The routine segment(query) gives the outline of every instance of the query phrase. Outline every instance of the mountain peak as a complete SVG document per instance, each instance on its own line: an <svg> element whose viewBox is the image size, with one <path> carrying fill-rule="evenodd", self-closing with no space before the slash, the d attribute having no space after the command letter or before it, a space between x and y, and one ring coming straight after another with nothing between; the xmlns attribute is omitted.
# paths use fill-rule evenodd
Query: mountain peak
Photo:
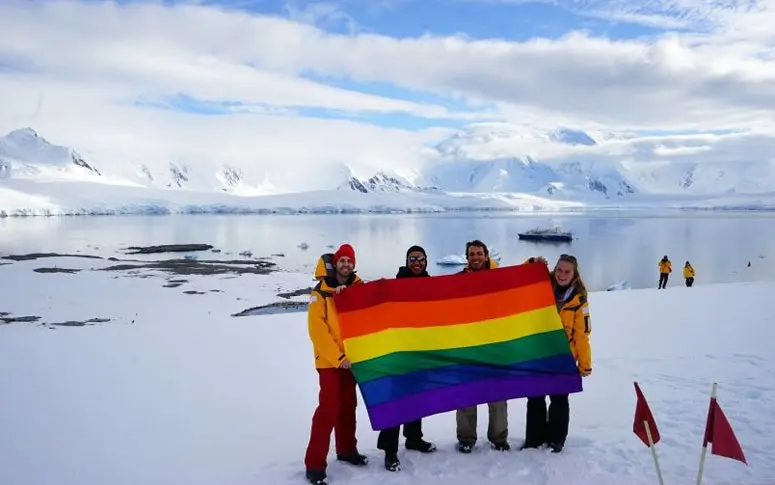
<svg viewBox="0 0 775 485"><path fill-rule="evenodd" d="M596 146L597 144L596 140L583 131L574 130L566 128L560 128L554 132L554 139L559 142L571 145Z"/></svg>
<svg viewBox="0 0 775 485"><path fill-rule="evenodd" d="M19 129L14 130L7 134L5 138L13 140L20 140L32 138L41 138L38 134L33 128L29 127L24 127Z"/></svg>
<svg viewBox="0 0 775 485"><path fill-rule="evenodd" d="M410 182L404 178L394 174L390 174L381 170L368 177L359 177L352 175L343 183L337 188L340 190L350 190L363 193L380 192L392 192L419 191L424 192L438 190L434 187L428 187L418 186Z"/></svg>
<svg viewBox="0 0 775 485"><path fill-rule="evenodd" d="M39 167L68 167L74 165L99 176L101 172L87 162L83 157L74 150L70 148L53 144L41 136L32 127L25 127L11 131L5 136L0 138L0 158L5 159L5 166L10 167L20 164L27 169L19 171L14 168L14 172L18 174L22 173L35 174L39 173Z"/></svg>
<svg viewBox="0 0 775 485"><path fill-rule="evenodd" d="M447 160L466 160L485 161L522 158L529 156L541 157L550 154L564 153L579 146L594 146L598 143L585 132L564 127L557 128L553 130L543 129L527 125L503 122L480 122L467 125L453 135L437 144L434 148L441 157Z"/></svg>

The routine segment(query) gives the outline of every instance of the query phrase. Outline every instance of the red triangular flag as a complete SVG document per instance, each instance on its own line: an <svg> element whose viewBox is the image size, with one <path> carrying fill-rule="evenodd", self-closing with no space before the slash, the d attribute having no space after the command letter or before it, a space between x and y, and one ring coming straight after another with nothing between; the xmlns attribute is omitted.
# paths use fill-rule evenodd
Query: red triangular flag
<svg viewBox="0 0 775 485"><path fill-rule="evenodd" d="M722 456L740 461L748 465L741 446L737 439L733 430L723 411L715 398L711 398L709 407L703 446L707 446L708 443L712 443L711 453L715 455Z"/></svg>
<svg viewBox="0 0 775 485"><path fill-rule="evenodd" d="M644 422L648 422L650 432L654 445L660 441L660 435L654 418L647 402L637 382L634 385L636 393L637 399L633 425L633 431L646 446L650 446Z"/></svg>

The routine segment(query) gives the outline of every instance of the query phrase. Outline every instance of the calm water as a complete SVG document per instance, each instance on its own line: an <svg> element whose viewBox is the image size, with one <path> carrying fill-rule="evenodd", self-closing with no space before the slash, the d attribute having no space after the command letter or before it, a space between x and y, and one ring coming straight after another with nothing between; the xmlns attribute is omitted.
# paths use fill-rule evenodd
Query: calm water
<svg viewBox="0 0 775 485"><path fill-rule="evenodd" d="M240 251L251 250L254 257L283 253L286 257L276 259L285 269L311 271L318 255L343 242L353 243L357 252L357 264L360 274L368 279L384 276L392 277L404 258L406 248L413 244L423 245L429 253L431 275L456 272L459 268L434 265L437 259L450 254L462 254L466 240L477 238L500 251L502 264L518 263L532 255L543 255L553 262L560 253L572 253L580 258L582 273L590 289L598 290L626 279L633 288L657 287L657 261L666 253L675 264L669 285L683 285L680 270L686 260L691 261L697 273L696 284L775 279L775 214L725 213L699 214L676 213L657 215L631 214L595 214L539 215L474 213L447 215L312 215L282 216L237 215L55 217L13 218L0 219L0 254L49 251L114 255L126 246L180 243L209 243L224 251L221 255L203 253L199 257L236 257ZM546 244L518 241L517 232L545 225L558 225L573 232L578 239L569 244ZM310 246L306 251L298 247L303 241Z"/></svg>

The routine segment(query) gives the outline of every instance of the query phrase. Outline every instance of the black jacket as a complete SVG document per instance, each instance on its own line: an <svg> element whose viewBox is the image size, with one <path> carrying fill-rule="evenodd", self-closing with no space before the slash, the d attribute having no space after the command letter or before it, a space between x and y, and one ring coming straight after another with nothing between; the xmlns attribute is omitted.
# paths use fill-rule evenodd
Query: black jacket
<svg viewBox="0 0 775 485"><path fill-rule="evenodd" d="M428 277L430 276L425 269L421 274L417 275L411 272L411 270L406 266L401 266L396 274L396 278L401 278L424 277Z"/></svg>

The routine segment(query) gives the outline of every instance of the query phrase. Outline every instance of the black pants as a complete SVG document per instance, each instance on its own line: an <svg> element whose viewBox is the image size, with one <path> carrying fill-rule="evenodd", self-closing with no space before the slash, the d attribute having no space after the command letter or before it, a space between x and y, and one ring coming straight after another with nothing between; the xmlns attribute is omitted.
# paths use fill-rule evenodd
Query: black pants
<svg viewBox="0 0 775 485"><path fill-rule="evenodd" d="M526 434L525 446L539 446L545 443L551 443L564 444L568 433L570 416L569 405L569 394L549 396L550 402L547 413L546 396L528 398L527 403Z"/></svg>
<svg viewBox="0 0 775 485"><path fill-rule="evenodd" d="M666 288L666 287L668 281L669 273L660 273L660 275L658 289Z"/></svg>
<svg viewBox="0 0 775 485"><path fill-rule="evenodd" d="M378 437L377 448L383 451L397 453L399 444L399 438L400 426L381 430ZM422 430L422 420L417 420L403 425L403 434L407 441L413 441L422 439L423 435Z"/></svg>
<svg viewBox="0 0 775 485"><path fill-rule="evenodd" d="M686 278L686 285L687 287L691 287L694 281L694 278L692 277L688 277L690 278Z"/></svg>

